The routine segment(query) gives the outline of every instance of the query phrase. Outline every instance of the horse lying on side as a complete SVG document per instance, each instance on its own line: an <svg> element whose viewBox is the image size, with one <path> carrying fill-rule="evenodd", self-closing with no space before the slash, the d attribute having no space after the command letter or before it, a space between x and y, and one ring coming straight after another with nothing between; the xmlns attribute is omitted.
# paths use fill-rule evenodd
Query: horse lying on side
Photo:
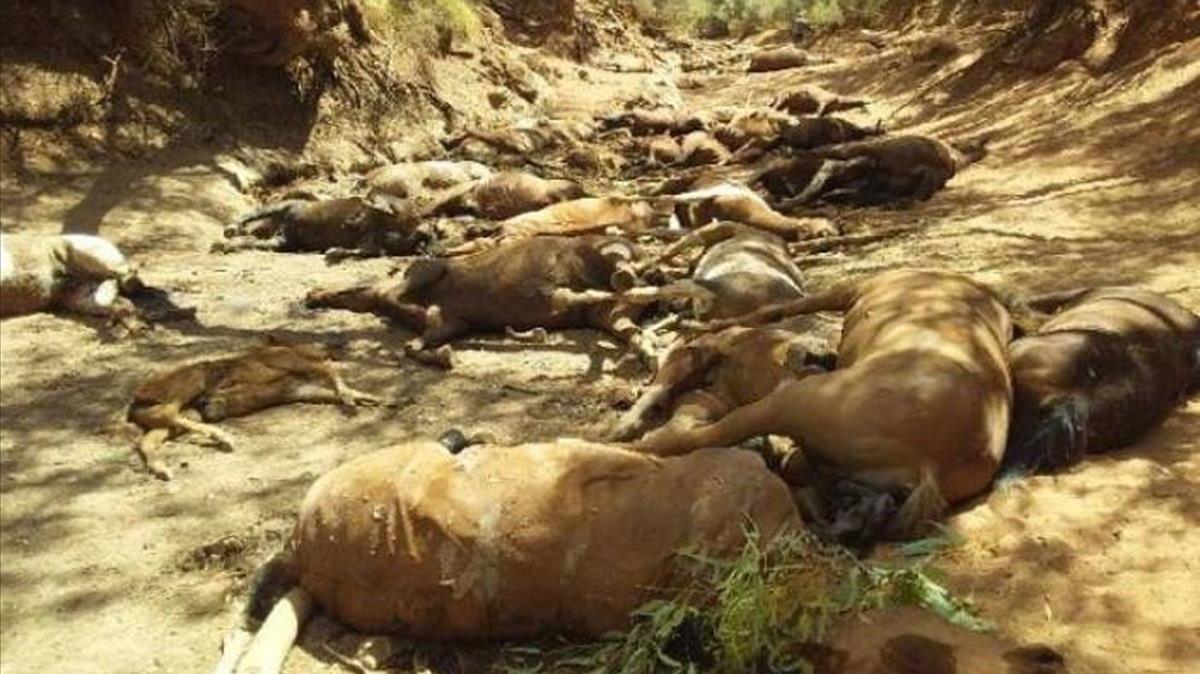
<svg viewBox="0 0 1200 674"><path fill-rule="evenodd" d="M349 258L375 257L385 255L411 255L428 242L428 236L419 229L420 219L407 201L383 195L367 198L352 197L314 201L290 200L271 205L246 215L225 230L226 240L215 244L212 251L226 253L244 250L279 252L322 252L331 263Z"/></svg>
<svg viewBox="0 0 1200 674"><path fill-rule="evenodd" d="M74 234L58 235L0 234L0 319L47 311L107 318L111 337L121 337L140 332L154 325L177 321L194 321L196 309L177 305L168 291L148 285L141 280L137 269L114 244L99 236Z"/></svg>
<svg viewBox="0 0 1200 674"><path fill-rule="evenodd" d="M448 216L471 215L491 220L502 220L548 207L559 202L582 198L585 194L581 186L571 180L545 179L533 174L517 171L504 171L493 174L473 183L465 184L450 192L428 210L430 215Z"/></svg>
<svg viewBox="0 0 1200 674"><path fill-rule="evenodd" d="M709 329L756 324L821 310L846 313L835 372L808 375L783 384L758 402L736 409L713 424L688 430L664 429L632 444L637 448L658 455L676 455L704 447L729 447L761 434L785 435L799 443L811 461L827 467L834 475L863 484L864 507L877 515L858 532L846 532L847 536L871 538L877 526L889 537L913 537L950 504L978 495L989 486L1002 460L1009 426L1012 390L1004 352L1013 335L1007 309L985 288L960 275L941 271L903 270L882 273L838 285L828 291L761 310L740 318L711 323ZM887 505L892 492L908 492L899 509Z"/></svg>
<svg viewBox="0 0 1200 674"><path fill-rule="evenodd" d="M336 404L352 406L381 404L377 398L347 386L330 362L330 352L322 345L295 345L272 342L239 355L201 360L153 374L139 385L127 413L128 419L143 429L144 434L138 446L138 452L150 473L161 479L170 480L173 474L159 454L162 444L173 435L191 432L210 438L226 451L234 451L234 440L228 433L212 425L216 421L246 415L271 407L295 403Z"/></svg>
<svg viewBox="0 0 1200 674"><path fill-rule="evenodd" d="M737 151L729 158L728 163L743 163L757 160L768 153L779 148L788 148L794 150L809 150L856 141L883 134L882 126L862 127L836 117L803 117L785 123L775 132L767 135L750 138L738 147Z"/></svg>
<svg viewBox="0 0 1200 674"><path fill-rule="evenodd" d="M986 156L986 139L950 145L930 137L901 135L871 138L798 152L792 158L771 164L754 178L779 200L778 207L786 211L820 201L868 206L907 200L927 201L960 171Z"/></svg>
<svg viewBox="0 0 1200 674"><path fill-rule="evenodd" d="M751 452L728 450L697 452L684 457L661 459L599 444L567 441L510 446L475 445L454 456L438 442L416 442L366 455L323 476L308 490L289 544L277 566L292 589L276 604L242 659L250 632L236 629L227 640L218 672L233 672L240 658L243 671L271 674L278 670L314 604L355 630L443 640L509 639L559 633L592 638L628 626L632 610L683 585L689 576L679 551L698 550L715 557L739 553L751 528L766 541L802 526L786 485Z"/></svg>
<svg viewBox="0 0 1200 674"><path fill-rule="evenodd" d="M638 199L619 197L592 197L559 202L534 211L517 215L500 222L493 236L476 238L445 250L447 257L468 255L491 249L503 244L530 237L598 235L616 229L631 238L649 231L658 218L650 203Z"/></svg>
<svg viewBox="0 0 1200 674"><path fill-rule="evenodd" d="M575 237L539 236L518 240L471 256L416 260L399 278L341 288L318 288L310 292L306 300L309 307L342 309L388 317L421 334L408 351L420 359L421 353L473 332L495 332L592 327L614 334L645 357L651 357L634 320L642 308L616 300L609 294L596 301L596 292L611 293L613 287L629 288L635 276L633 265L640 253L635 246L622 238L590 235ZM449 345L442 350L448 360Z"/></svg>
<svg viewBox="0 0 1200 674"><path fill-rule="evenodd" d="M277 674L310 614L317 608L356 631L424 639L468 641L531 638L554 633L592 639L629 626L633 610L653 599L672 597L693 578L688 551L717 559L741 552L752 529L764 545L802 527L787 487L751 452L725 449L705 450L663 460L598 444L565 440L513 446L477 445L455 455L437 442L414 442L363 456L324 475L308 490L287 548L258 573L239 625L227 635L214 674ZM834 624L828 644L795 644L819 674L1067 674L1064 658L1046 647L1021 647L1000 638L967 632L919 608L901 607L848 616ZM270 612L255 635L249 630L254 608L267 605Z"/></svg>
<svg viewBox="0 0 1200 674"><path fill-rule="evenodd" d="M713 423L735 410L763 399L783 383L808 375L824 372L829 359L810 353L804 339L792 330L732 327L719 332L702 336L673 346L662 359L654 377L636 402L622 417L613 433L613 439L623 441L638 439L660 419L662 427L649 433L687 430ZM655 439L649 438L646 443L653 444Z"/></svg>
<svg viewBox="0 0 1200 674"><path fill-rule="evenodd" d="M750 73L763 73L802 67L811 64L815 64L825 62L811 56L806 52L794 46L785 46L771 49L764 49L752 54L746 71Z"/></svg>
<svg viewBox="0 0 1200 674"><path fill-rule="evenodd" d="M363 186L367 188L369 196L382 195L418 202L428 202L441 192L484 179L492 175L491 169L477 162L463 161L431 160L429 161L407 162L385 165L370 172L363 179Z"/></svg>
<svg viewBox="0 0 1200 674"><path fill-rule="evenodd" d="M133 266L114 244L98 236L73 234L59 235L9 234L0 234L0 318L57 310L86 315L107 317L130 332L144 327L136 315L135 306L122 294L135 292L143 287Z"/></svg>
<svg viewBox="0 0 1200 674"><path fill-rule="evenodd" d="M804 279L781 238L766 231L733 222L721 221L709 224L691 232L664 250L657 259L644 266L661 269L669 262L691 248L701 246L703 251L690 271L690 283L699 289L698 297L703 298L694 304L693 313L699 318L728 318L749 313L757 308L800 298L804 293Z"/></svg>
<svg viewBox="0 0 1200 674"><path fill-rule="evenodd" d="M745 314L756 308L798 298L804 295L802 274L790 257L782 239L768 232L733 222L714 222L689 233L666 249L656 258L638 262L615 282L611 291L593 290L578 298L578 302L646 304L684 300L690 302L693 315L703 318L723 318ZM690 249L699 246L705 249L693 267L685 273L691 278L679 278L676 270L668 267L669 262ZM640 271L645 276L675 277L679 279L661 286L635 287Z"/></svg>
<svg viewBox="0 0 1200 674"><path fill-rule="evenodd" d="M1008 350L1015 391L1013 430L1005 458L1005 471L1019 473L1058 469L1079 462L1086 454L1103 452L1131 444L1179 404L1188 391L1200 385L1200 317L1165 296L1134 288L1112 287L1072 291L1044 297L1031 303L1034 309L1057 312L1037 332L1014 341Z"/></svg>
<svg viewBox="0 0 1200 674"><path fill-rule="evenodd" d="M773 108L785 111L797 116L812 115L823 116L842 111L864 108L869 105L869 101L842 96L814 85L806 85L798 88L785 91L774 98L771 103Z"/></svg>
<svg viewBox="0 0 1200 674"><path fill-rule="evenodd" d="M640 136L666 134L674 136L681 136L694 131L705 130L707 123L703 116L666 108L659 108L651 110L638 109L599 118L599 127L603 132L618 129L629 129L633 136Z"/></svg>
<svg viewBox="0 0 1200 674"><path fill-rule="evenodd" d="M839 231L828 219L814 217L800 218L787 216L773 209L756 193L746 186L728 182L720 182L679 194L654 196L655 203L671 204L682 226L689 229L699 228L716 220L729 220L769 232L789 240L797 240L836 235Z"/></svg>

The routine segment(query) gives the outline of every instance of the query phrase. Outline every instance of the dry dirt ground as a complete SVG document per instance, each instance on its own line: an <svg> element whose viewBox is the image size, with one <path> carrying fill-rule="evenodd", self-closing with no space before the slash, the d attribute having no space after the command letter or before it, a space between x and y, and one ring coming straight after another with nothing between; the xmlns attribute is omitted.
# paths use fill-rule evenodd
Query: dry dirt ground
<svg viewBox="0 0 1200 674"><path fill-rule="evenodd" d="M368 318L343 313L309 314L297 302L307 287L370 275L388 267L383 260L327 267L319 256L242 253L218 258L205 252L232 216L252 206L217 160L202 149L173 148L168 154L103 168L54 166L0 186L4 231L97 231L113 239L144 266L146 279L199 309L199 326L177 325L131 341L106 343L93 323L48 314L7 320L0 328L2 438L0 442L1 668L5 674L44 672L200 672L212 667L245 573L278 547L308 483L337 464L395 441L459 426L514 441L598 433L618 415L609 402L629 381L614 370L621 351L590 332L567 333L564 343L535 348L498 339L471 340L459 346L459 367L447 374L392 356L405 337ZM947 267L1019 291L1129 282L1163 292L1200 311L1200 39L1120 70L1095 78L1073 65L961 96L921 90L943 71L912 60L903 43L878 52L851 41L827 44L835 63L772 75L692 74L684 98L691 107L764 101L785 85L812 82L877 99L862 118L951 138L994 132L993 152L929 202L910 208L833 214L849 232L917 226L883 241L824 253L802 260L816 287L848 275L901 266ZM976 602L983 615L1019 639L1056 645L1083 671L1109 674L1200 672L1200 400L1193 399L1136 446L1061 474L1002 486L949 521L967 540L941 563L953 588ZM400 407L349 414L332 407L293 406L223 423L242 443L234 454L180 441L167 447L178 477L168 484L148 478L133 455L123 410L136 383L155 367L249 345L264 331L348 340L345 372L351 385L386 396ZM593 72L589 82L560 85L559 107L607 112L615 98L634 96L660 75ZM337 626L318 618L285 665L290 674L338 670L326 647L350 647Z"/></svg>

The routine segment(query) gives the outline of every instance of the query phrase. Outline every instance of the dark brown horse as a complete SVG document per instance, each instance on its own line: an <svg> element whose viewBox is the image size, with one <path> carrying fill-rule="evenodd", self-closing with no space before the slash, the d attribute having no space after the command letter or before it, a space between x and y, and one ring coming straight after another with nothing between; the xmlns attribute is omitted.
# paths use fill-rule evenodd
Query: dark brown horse
<svg viewBox="0 0 1200 674"><path fill-rule="evenodd" d="M1200 385L1200 317L1165 296L1135 288L1109 287L1056 294L1033 301L1032 308L1057 312L1036 333L1016 340L1008 350L1015 391L1014 425L1005 459L1006 472L1023 473L1060 468L1076 463L1086 455L1130 445L1179 404L1188 391Z"/></svg>

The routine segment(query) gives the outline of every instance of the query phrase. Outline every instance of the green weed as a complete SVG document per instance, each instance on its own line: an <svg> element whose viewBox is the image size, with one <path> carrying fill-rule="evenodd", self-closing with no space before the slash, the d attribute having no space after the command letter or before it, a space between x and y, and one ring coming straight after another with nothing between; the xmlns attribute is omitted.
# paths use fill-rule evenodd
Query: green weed
<svg viewBox="0 0 1200 674"><path fill-rule="evenodd" d="M723 561L696 554L683 554L683 560L694 580L674 598L651 601L636 612L631 630L594 643L537 650L534 658L527 652L519 665L512 662L506 672L580 672L586 674L617 671L629 674L726 674L760 670L806 672L812 670L805 657L808 647L826 642L834 623L845 616L878 608L918 605L972 631L989 628L965 603L953 597L935 578L929 568L930 555L958 543L946 532L908 547L900 564L886 565L860 561L843 549L824 545L806 532L779 536L766 545L752 532L739 555Z"/></svg>

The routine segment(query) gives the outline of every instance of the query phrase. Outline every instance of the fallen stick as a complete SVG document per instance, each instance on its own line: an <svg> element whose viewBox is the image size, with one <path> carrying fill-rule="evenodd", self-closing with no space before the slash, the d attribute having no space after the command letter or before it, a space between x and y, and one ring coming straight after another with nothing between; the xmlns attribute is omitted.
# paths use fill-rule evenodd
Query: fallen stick
<svg viewBox="0 0 1200 674"><path fill-rule="evenodd" d="M803 253L815 253L824 252L847 245L864 245L892 238L915 231L920 228L916 226L903 226L889 229L885 231L843 235L831 237L807 240L789 244L788 249L793 256Z"/></svg>

